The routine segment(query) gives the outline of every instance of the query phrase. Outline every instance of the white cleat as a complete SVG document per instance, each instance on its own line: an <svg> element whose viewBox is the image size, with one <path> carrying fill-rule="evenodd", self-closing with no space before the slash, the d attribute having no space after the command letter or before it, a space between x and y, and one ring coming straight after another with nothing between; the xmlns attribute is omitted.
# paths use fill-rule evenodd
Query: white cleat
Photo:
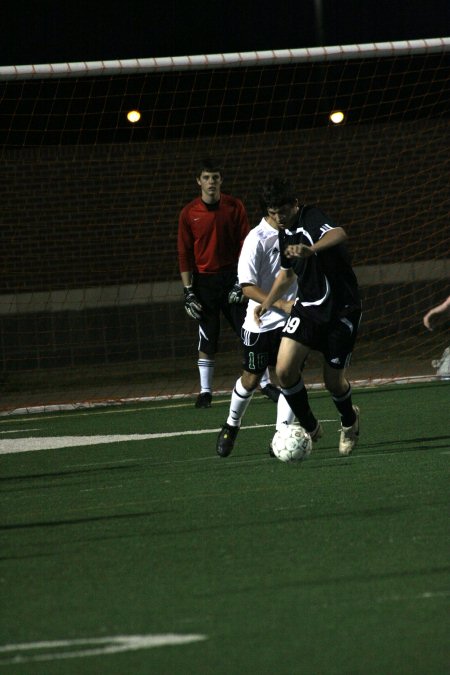
<svg viewBox="0 0 450 675"><path fill-rule="evenodd" d="M353 450L357 443L359 438L360 416L360 412L358 406L353 406L356 416L356 420L352 426L348 427L341 426L340 440L339 445L339 454L343 456L348 456Z"/></svg>

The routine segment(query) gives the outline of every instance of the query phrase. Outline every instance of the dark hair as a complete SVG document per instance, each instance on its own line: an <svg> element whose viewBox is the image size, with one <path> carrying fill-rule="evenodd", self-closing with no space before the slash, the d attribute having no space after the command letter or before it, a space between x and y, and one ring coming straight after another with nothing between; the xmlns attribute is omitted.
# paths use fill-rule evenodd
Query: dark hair
<svg viewBox="0 0 450 675"><path fill-rule="evenodd" d="M219 173L223 176L222 166L215 158L207 157L200 160L198 164L197 169L196 177L200 177L203 171L211 173L216 172L214 173Z"/></svg>
<svg viewBox="0 0 450 675"><path fill-rule="evenodd" d="M295 204L297 197L292 184L288 179L275 177L267 181L263 187L260 197L260 205L265 204L266 208L273 208L277 209L286 204Z"/></svg>

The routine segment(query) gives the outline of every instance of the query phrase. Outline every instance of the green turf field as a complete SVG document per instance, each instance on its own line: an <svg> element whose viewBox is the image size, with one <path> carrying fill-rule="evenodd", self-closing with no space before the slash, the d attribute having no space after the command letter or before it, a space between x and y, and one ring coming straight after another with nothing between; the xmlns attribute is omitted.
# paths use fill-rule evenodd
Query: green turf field
<svg viewBox="0 0 450 675"><path fill-rule="evenodd" d="M228 398L216 399L211 410L195 410L189 400L0 419L1 479L0 586L0 671L17 675L150 675L238 675L242 674L307 675L439 675L449 674L449 601L448 470L450 455L450 382L398 385L354 390L354 400L361 408L361 442L352 457L337 456L338 416L326 392L312 392L310 400L324 427L324 436L308 460L294 467L269 458L266 448L274 430L275 404L255 394L232 455L225 460L215 455L215 437L228 409Z"/></svg>

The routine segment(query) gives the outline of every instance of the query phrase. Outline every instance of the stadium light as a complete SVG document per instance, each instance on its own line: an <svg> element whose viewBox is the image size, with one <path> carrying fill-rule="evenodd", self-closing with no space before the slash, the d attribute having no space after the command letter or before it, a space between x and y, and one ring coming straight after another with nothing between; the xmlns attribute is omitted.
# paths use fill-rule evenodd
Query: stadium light
<svg viewBox="0 0 450 675"><path fill-rule="evenodd" d="M345 117L345 115L342 111L338 110L334 111L332 111L329 116L329 120L335 125L340 124L344 121Z"/></svg>
<svg viewBox="0 0 450 675"><path fill-rule="evenodd" d="M135 110L132 110L127 113L127 118L129 122L133 124L139 121L141 117L141 115L139 111Z"/></svg>

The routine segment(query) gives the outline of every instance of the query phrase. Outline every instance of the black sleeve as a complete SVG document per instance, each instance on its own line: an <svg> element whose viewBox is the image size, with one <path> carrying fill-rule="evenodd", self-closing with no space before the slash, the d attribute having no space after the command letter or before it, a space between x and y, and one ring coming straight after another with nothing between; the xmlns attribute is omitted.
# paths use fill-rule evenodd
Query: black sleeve
<svg viewBox="0 0 450 675"><path fill-rule="evenodd" d="M336 227L337 227L336 223L329 218L325 213L315 206L305 206L302 212L301 219L304 227L310 235L313 243L315 243L328 231Z"/></svg>
<svg viewBox="0 0 450 675"><path fill-rule="evenodd" d="M292 267L293 263L293 259L287 258L284 254L284 250L287 246L286 237L284 230L280 228L278 235L278 239L280 254L280 267L284 269L288 269Z"/></svg>

